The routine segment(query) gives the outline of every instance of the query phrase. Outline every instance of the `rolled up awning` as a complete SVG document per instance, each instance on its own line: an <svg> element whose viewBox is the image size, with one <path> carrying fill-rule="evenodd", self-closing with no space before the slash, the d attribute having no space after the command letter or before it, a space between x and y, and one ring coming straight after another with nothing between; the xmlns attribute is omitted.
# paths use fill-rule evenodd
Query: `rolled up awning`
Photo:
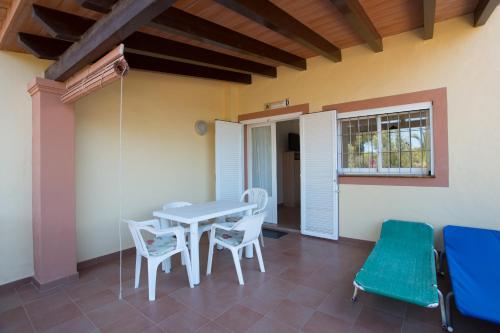
<svg viewBox="0 0 500 333"><path fill-rule="evenodd" d="M76 74L66 81L66 91L61 97L61 101L64 103L72 103L85 96L117 80L128 73L129 66L124 56L124 45L121 44L106 55L90 66Z"/></svg>

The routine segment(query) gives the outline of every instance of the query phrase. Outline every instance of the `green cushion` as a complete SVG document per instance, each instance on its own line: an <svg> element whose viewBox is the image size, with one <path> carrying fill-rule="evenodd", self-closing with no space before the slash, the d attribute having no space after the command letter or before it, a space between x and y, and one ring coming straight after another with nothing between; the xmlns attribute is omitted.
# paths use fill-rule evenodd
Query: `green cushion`
<svg viewBox="0 0 500 333"><path fill-rule="evenodd" d="M361 269L355 277L355 283L365 291L393 298L425 307L435 307L439 304L433 243L433 228L429 225L424 223L390 220L383 223L380 239L377 243Z"/></svg>
<svg viewBox="0 0 500 333"><path fill-rule="evenodd" d="M157 256L162 255L175 249L177 243L175 238L171 236L164 236L160 237L157 237L153 239L149 240L146 241L146 244L149 255L153 256Z"/></svg>

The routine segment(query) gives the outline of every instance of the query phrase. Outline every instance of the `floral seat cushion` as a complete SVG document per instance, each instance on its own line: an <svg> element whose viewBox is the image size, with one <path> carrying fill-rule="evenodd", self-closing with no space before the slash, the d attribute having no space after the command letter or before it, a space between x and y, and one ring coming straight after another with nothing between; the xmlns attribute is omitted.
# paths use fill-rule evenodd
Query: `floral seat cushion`
<svg viewBox="0 0 500 333"><path fill-rule="evenodd" d="M165 236L161 237L157 237L153 239L147 240L146 239L146 244L149 255L153 256L157 256L162 255L168 252L173 251L176 247L176 240L174 237L170 236Z"/></svg>
<svg viewBox="0 0 500 333"><path fill-rule="evenodd" d="M243 239L244 232L233 230L229 231L221 229L216 229L215 238L229 244L230 245L235 246L240 245Z"/></svg>

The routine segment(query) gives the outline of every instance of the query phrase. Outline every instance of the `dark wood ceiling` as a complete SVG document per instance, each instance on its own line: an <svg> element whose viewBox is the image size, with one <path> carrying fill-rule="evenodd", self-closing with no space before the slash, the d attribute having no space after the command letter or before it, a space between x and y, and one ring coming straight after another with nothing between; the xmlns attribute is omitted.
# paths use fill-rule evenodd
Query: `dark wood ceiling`
<svg viewBox="0 0 500 333"><path fill-rule="evenodd" d="M286 65L299 70L305 70L305 64L300 60L320 55L339 62L341 49L363 44L377 52L382 51L383 38L411 30L422 28L424 24L424 15L427 15L427 28L414 32L428 38L432 37L433 23L476 12L476 24L483 25L500 0L299 0L178 0L161 15L141 25L139 32L165 39L164 54L135 39L135 44L142 56L151 57L159 54L161 58L173 58L184 62L241 72L275 76L272 67ZM49 24L44 24L39 15L34 15L33 4L96 21L101 20L116 0L37 0L33 1L19 0L0 0L0 24L4 24L0 32L0 49L19 52L29 52L41 57L59 59L58 54L71 44L63 44L56 39L69 39L59 35L55 35ZM85 30L69 42L77 42L87 28L84 24ZM37 36L48 37L57 41L43 40L35 40ZM42 50L43 45L53 45L54 50ZM177 49L173 57L166 49ZM101 8L95 8L94 3L102 4ZM247 63L237 64L239 58ZM60 20L57 16L48 20ZM186 54L196 54L190 58Z"/></svg>

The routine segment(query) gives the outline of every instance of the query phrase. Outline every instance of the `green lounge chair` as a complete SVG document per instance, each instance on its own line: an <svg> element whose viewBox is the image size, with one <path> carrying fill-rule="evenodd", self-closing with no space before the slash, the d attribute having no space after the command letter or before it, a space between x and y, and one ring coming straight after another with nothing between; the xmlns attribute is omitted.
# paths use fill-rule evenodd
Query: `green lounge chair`
<svg viewBox="0 0 500 333"><path fill-rule="evenodd" d="M353 301L355 301L359 290L392 298L425 307L434 308L440 306L442 322L443 327L446 327L446 319L443 296L437 286L436 265L437 252L434 248L434 232L432 226L425 223L390 220L383 222L380 238L361 269L356 275L353 283L354 287Z"/></svg>

